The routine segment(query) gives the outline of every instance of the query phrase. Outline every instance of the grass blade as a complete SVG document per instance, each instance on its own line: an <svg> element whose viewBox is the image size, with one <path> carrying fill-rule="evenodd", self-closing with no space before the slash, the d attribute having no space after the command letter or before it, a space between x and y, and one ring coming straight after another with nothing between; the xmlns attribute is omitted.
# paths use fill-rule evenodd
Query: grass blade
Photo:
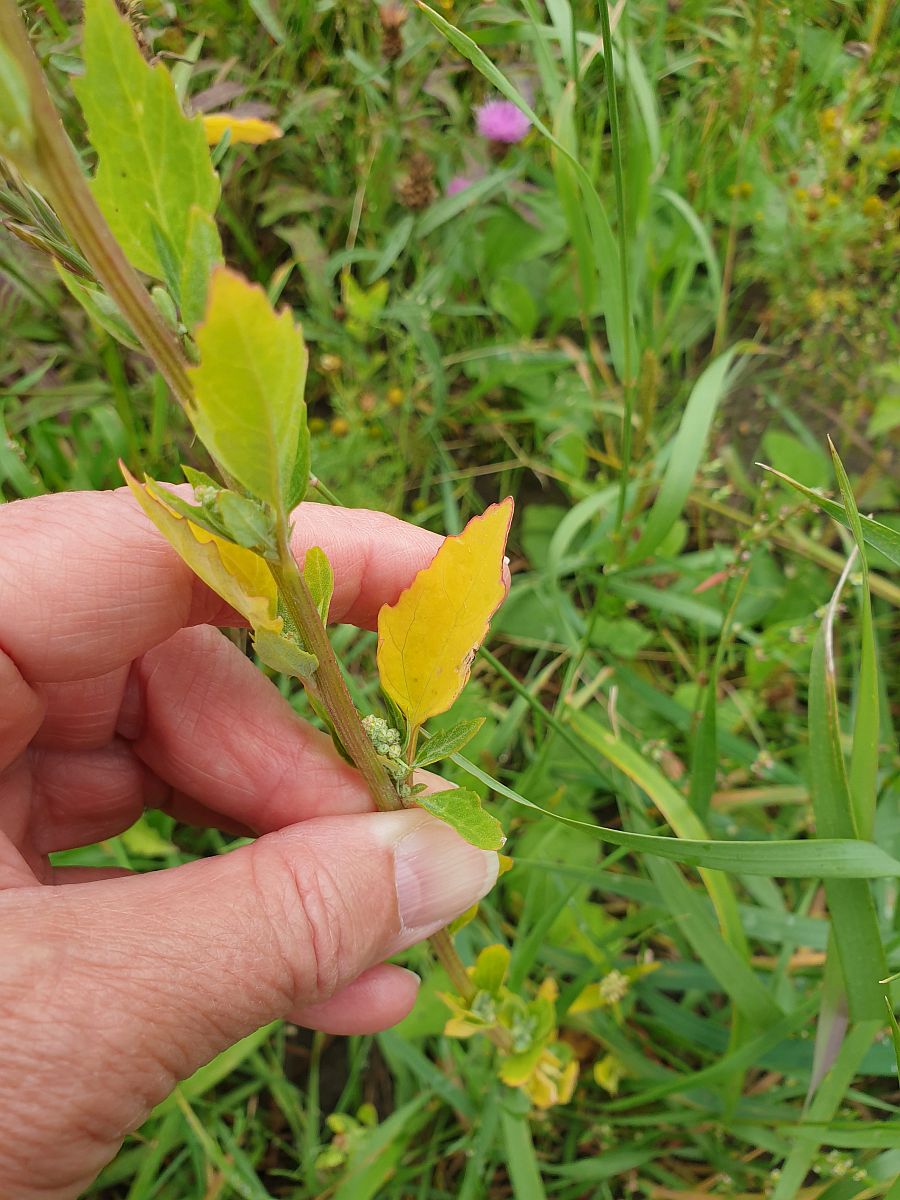
<svg viewBox="0 0 900 1200"><path fill-rule="evenodd" d="M900 566L900 532L871 518L857 513L863 538L866 544L879 551L895 565ZM846 527L851 529L851 520L844 506L821 495L813 489L806 486L777 470L762 463L757 463L761 468L778 478L811 500L814 504Z"/></svg>
<svg viewBox="0 0 900 1200"><path fill-rule="evenodd" d="M875 646L872 607L862 525L848 477L835 448L829 441L835 470L851 529L858 548L862 580L860 632L860 658L856 692L856 706L848 782L856 822L860 837L871 838L873 830L877 795L878 753L880 718L878 675Z"/></svg>
<svg viewBox="0 0 900 1200"><path fill-rule="evenodd" d="M708 365L695 384L685 407L679 428L672 443L667 465L658 494L637 544L628 556L628 563L639 561L651 555L661 543L680 515L689 494L691 485L704 453L709 430L718 406L727 391L728 372L738 348L734 347L719 356Z"/></svg>
<svg viewBox="0 0 900 1200"><path fill-rule="evenodd" d="M835 1115L883 1020L879 1017L878 1021L866 1021L857 1026L848 1036L831 1070L823 1082L806 1116L806 1121L817 1127L813 1132L796 1125L793 1130L794 1146L783 1166L771 1200L794 1200L814 1160L825 1126Z"/></svg>
<svg viewBox="0 0 900 1200"><path fill-rule="evenodd" d="M501 1122L506 1154L505 1164L511 1180L515 1200L545 1200L545 1193L528 1123L526 1117L513 1114L503 1108L501 1112Z"/></svg>
<svg viewBox="0 0 900 1200"><path fill-rule="evenodd" d="M810 784L818 836L825 838L859 838L859 833L849 788L841 744L833 637L833 630L838 601L856 553L854 551L829 603L813 647L810 671L809 708ZM857 1021L883 1019L883 993L877 982L888 973L871 893L867 884L860 880L829 880L825 885L835 942L841 963L851 1018Z"/></svg>
<svg viewBox="0 0 900 1200"><path fill-rule="evenodd" d="M900 862L876 845L856 839L819 839L807 841L700 841L624 831L564 816L527 799L517 791L499 781L462 755L453 755L451 761L500 795L524 807L604 842L687 865L731 873L780 878L810 878L852 880L900 878Z"/></svg>

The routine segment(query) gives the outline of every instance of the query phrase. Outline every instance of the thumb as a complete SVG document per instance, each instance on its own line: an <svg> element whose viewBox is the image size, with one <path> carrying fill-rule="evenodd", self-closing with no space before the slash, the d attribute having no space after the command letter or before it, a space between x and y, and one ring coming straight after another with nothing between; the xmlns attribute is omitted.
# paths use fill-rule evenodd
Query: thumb
<svg viewBox="0 0 900 1200"><path fill-rule="evenodd" d="M21 1112L18 1151L34 1139L54 1145L55 1170L79 1155L79 1136L98 1161L83 1164L89 1178L114 1152L119 1142L174 1085L229 1045L269 1021L322 1006L374 964L433 933L482 897L497 879L498 856L469 846L449 827L419 810L313 819L266 836L227 855L152 874L62 887L25 888L7 892L3 942L16 926L29 932L16 954L18 980L0 979L0 1011L13 1007L18 1045L28 1045L27 1084L0 1096L4 1112ZM42 1144L32 1145L32 1168L41 1163Z"/></svg>

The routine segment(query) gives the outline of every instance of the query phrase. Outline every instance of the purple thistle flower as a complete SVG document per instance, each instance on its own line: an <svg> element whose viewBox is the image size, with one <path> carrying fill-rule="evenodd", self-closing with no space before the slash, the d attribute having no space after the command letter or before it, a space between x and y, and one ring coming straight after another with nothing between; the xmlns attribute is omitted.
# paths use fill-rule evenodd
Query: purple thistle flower
<svg viewBox="0 0 900 1200"><path fill-rule="evenodd" d="M470 187L473 181L469 178L463 175L454 175L447 184L446 191L447 196L454 196L462 192Z"/></svg>
<svg viewBox="0 0 900 1200"><path fill-rule="evenodd" d="M505 100L491 100L475 109L478 133L491 142L509 144L517 143L525 137L532 123L512 102Z"/></svg>

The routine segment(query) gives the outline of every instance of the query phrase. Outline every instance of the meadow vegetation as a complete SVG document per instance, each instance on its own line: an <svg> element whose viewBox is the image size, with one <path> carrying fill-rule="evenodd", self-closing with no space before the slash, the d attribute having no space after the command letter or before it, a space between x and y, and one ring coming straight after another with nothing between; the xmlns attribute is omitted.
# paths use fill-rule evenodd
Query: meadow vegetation
<svg viewBox="0 0 900 1200"><path fill-rule="evenodd" d="M425 977L419 1005L401 1027L373 1038L331 1039L286 1026L263 1029L202 1070L154 1113L87 1194L100 1200L553 1198L900 1197L900 1036L889 979L899 971L900 756L896 739L900 385L897 318L900 19L887 2L622 0L608 10L583 0L443 4L148 2L125 6L144 50L168 66L188 111L259 117L283 133L258 145L218 136L212 154L223 185L217 214L227 261L296 313L311 353L307 391L317 500L381 509L448 534L506 494L517 500L510 545L512 586L461 699L429 731L486 714L485 724L445 773L480 794L507 831L513 866L455 941L466 963L497 944L510 950L506 983L530 1001L548 1000L566 1054L509 1087L487 1038L447 1036L449 981L421 947L405 957ZM87 281L91 274L42 199L0 166L0 495L5 502L47 491L120 486L119 462L163 480L181 480L180 463L214 469L147 358L110 333L116 315L90 319L64 286L53 258ZM228 850L234 839L150 813L119 839L57 856L60 861L153 869ZM82 71L77 6L26 4L31 33L75 146L93 166L73 83ZM374 635L339 626L332 635L360 711L378 711ZM272 676L301 712L316 720L295 682ZM500 992L482 957L485 1006ZM458 1005L449 1033L471 1033Z"/></svg>

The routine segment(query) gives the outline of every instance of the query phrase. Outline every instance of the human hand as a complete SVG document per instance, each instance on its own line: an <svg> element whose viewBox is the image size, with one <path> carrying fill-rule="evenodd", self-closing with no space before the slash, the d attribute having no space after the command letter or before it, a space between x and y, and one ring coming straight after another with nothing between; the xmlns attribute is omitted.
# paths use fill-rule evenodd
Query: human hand
<svg viewBox="0 0 900 1200"><path fill-rule="evenodd" d="M280 1018L337 1033L367 1033L392 1025L410 1010L419 983L413 974L382 961L440 928L484 895L497 877L497 856L477 850L421 810L375 814L361 776L338 758L327 738L300 721L270 682L213 626L234 623L234 613L198 581L123 492L49 496L0 507L0 1112L0 1198L59 1200L78 1195L174 1083L262 1024ZM304 505L294 540L295 554L320 544L333 564L336 584L330 617L368 628L437 551L440 538L381 514ZM148 804L189 823L261 836L229 854L150 874L51 867L47 854L113 836L128 827Z"/></svg>

